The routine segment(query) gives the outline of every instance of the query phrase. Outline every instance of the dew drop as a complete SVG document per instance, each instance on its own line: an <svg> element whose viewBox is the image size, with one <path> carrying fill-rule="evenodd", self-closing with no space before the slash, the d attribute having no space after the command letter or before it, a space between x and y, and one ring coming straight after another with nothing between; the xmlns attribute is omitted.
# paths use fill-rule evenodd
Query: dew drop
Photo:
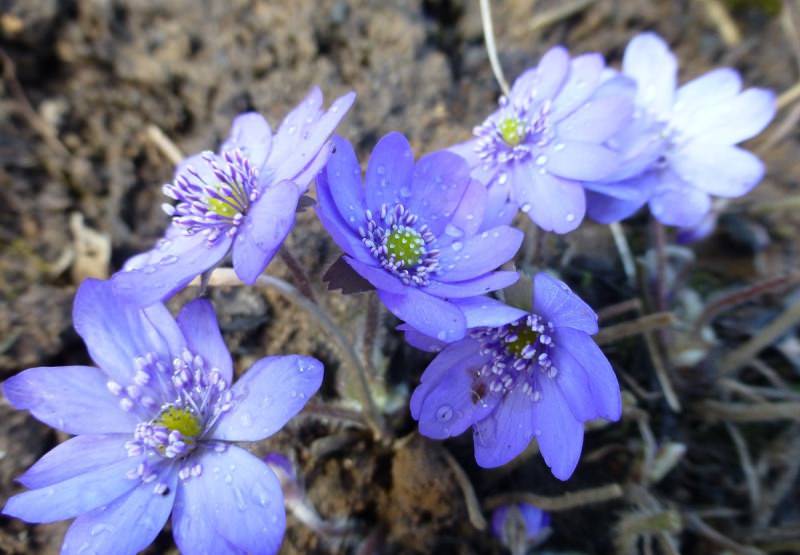
<svg viewBox="0 0 800 555"><path fill-rule="evenodd" d="M167 266L173 264L178 261L178 257L174 255L168 255L159 260L159 265L163 266Z"/></svg>
<svg viewBox="0 0 800 555"><path fill-rule="evenodd" d="M152 265L148 265L143 267L142 271L146 274L152 274L156 272L157 270L158 269L154 266Z"/></svg>
<svg viewBox="0 0 800 555"><path fill-rule="evenodd" d="M436 416L437 420L444 423L448 422L452 419L453 415L453 408L449 405L442 405L437 409Z"/></svg>
<svg viewBox="0 0 800 555"><path fill-rule="evenodd" d="M384 165L379 165L377 169L377 174L379 175L383 175L386 173L386 169Z"/></svg>
<svg viewBox="0 0 800 555"><path fill-rule="evenodd" d="M463 230L452 224L447 224L444 231L446 235L456 238L462 237L464 234Z"/></svg>
<svg viewBox="0 0 800 555"><path fill-rule="evenodd" d="M547 162L547 158L545 155L541 155L536 158L536 164L542 166L546 164Z"/></svg>
<svg viewBox="0 0 800 555"><path fill-rule="evenodd" d="M230 484L233 482L233 478L231 474L226 474L224 478L225 483Z"/></svg>
<svg viewBox="0 0 800 555"><path fill-rule="evenodd" d="M104 533L110 533L114 531L114 528L106 524L102 523L95 524L90 530L90 536L96 536L100 535Z"/></svg>
<svg viewBox="0 0 800 555"><path fill-rule="evenodd" d="M568 213L566 216L566 221L569 222L573 222L576 218L575 214L573 213Z"/></svg>

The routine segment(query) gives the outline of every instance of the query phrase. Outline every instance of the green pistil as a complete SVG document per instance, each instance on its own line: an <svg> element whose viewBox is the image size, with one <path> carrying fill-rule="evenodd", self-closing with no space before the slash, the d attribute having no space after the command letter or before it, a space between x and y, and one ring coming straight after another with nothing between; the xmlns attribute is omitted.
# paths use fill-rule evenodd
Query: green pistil
<svg viewBox="0 0 800 555"><path fill-rule="evenodd" d="M516 357L520 357L526 346L534 344L538 341L540 334L536 332L527 326L520 326L513 331L517 337L517 339L506 344L506 349L508 353L513 355Z"/></svg>
<svg viewBox="0 0 800 555"><path fill-rule="evenodd" d="M237 211L232 204L233 199L229 197L225 201L215 198L209 198L207 202L209 210L221 216L230 218L236 215Z"/></svg>
<svg viewBox="0 0 800 555"><path fill-rule="evenodd" d="M401 229L397 230L393 230L386 241L386 246L389 256L393 257L396 261L401 262L404 267L415 267L421 262L424 251L424 241L420 235L415 231L410 229Z"/></svg>
<svg viewBox="0 0 800 555"><path fill-rule="evenodd" d="M179 431L185 439L193 439L199 436L203 430L200 422L195 414L187 409L172 407L167 407L159 416L155 421L155 424L163 426L172 431Z"/></svg>
<svg viewBox="0 0 800 555"><path fill-rule="evenodd" d="M513 147L519 145L523 138L524 130L524 125L517 117L509 117L500 122L497 128L503 139L508 145Z"/></svg>

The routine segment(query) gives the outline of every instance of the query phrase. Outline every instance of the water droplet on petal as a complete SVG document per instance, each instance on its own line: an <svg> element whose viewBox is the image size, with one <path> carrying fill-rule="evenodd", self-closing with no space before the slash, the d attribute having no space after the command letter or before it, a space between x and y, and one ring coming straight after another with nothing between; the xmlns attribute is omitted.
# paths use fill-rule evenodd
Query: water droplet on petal
<svg viewBox="0 0 800 555"><path fill-rule="evenodd" d="M442 405L437 409L436 416L437 420L444 423L448 422L452 419L453 415L453 408L448 405Z"/></svg>
<svg viewBox="0 0 800 555"><path fill-rule="evenodd" d="M575 214L573 213L568 213L566 216L566 221L569 222L573 222L576 218Z"/></svg>

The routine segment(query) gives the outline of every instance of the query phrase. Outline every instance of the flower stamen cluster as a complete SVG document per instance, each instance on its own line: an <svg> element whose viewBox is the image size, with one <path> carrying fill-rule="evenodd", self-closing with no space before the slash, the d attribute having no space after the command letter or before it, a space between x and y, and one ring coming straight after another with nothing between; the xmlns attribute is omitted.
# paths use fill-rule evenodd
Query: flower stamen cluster
<svg viewBox="0 0 800 555"><path fill-rule="evenodd" d="M258 172L238 148L222 153L223 164L213 152L204 152L202 158L210 171L202 172L189 165L176 178L171 184L165 184L162 190L167 197L177 201L178 205L165 204L161 207L187 235L202 233L206 235L209 243L214 244L222 235L234 236L251 204L258 199Z"/></svg>
<svg viewBox="0 0 800 555"><path fill-rule="evenodd" d="M477 138L474 149L479 158L485 162L504 164L514 160L519 161L529 158L533 153L535 148L543 147L549 144L555 135L550 115L552 111L552 102L548 99L536 105L536 91L534 88L529 95L511 100L503 95L499 100L500 111L488 118L480 125L474 128L473 133Z"/></svg>

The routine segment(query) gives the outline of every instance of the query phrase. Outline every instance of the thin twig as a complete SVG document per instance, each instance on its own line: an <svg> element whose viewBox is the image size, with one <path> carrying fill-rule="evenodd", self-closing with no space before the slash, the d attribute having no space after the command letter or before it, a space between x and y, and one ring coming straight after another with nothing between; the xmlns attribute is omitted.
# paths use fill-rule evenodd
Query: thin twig
<svg viewBox="0 0 800 555"><path fill-rule="evenodd" d="M733 424L726 422L725 426L734 444L745 479L749 495L752 513L757 514L760 503L761 495L758 477L744 437Z"/></svg>
<svg viewBox="0 0 800 555"><path fill-rule="evenodd" d="M146 127L146 136L162 153L169 161L176 165L184 159L184 155L174 142L158 127L155 125L151 124Z"/></svg>
<svg viewBox="0 0 800 555"><path fill-rule="evenodd" d="M725 45L729 47L734 47L741 43L742 37L738 27L725 6L720 0L703 0L702 4L704 5L707 16L716 27Z"/></svg>
<svg viewBox="0 0 800 555"><path fill-rule="evenodd" d="M498 57L491 15L490 0L480 0L480 6L481 18L483 26L485 43L491 67L495 77L504 95L508 95L510 90L506 80Z"/></svg>
<svg viewBox="0 0 800 555"><path fill-rule="evenodd" d="M743 555L763 555L763 551L751 546L742 545L729 538L707 524L700 517L693 513L684 513L683 518L688 528L712 542L735 553Z"/></svg>
<svg viewBox="0 0 800 555"><path fill-rule="evenodd" d="M618 303L601 308L597 312L598 319L601 321L613 318L622 314L633 311L642 312L642 303L640 298L633 298Z"/></svg>
<svg viewBox="0 0 800 555"><path fill-rule="evenodd" d="M379 326L381 304L380 303L377 295L367 295L367 306L364 324L363 345L363 349L364 359L367 361L369 366L374 366L369 362L373 360L374 348Z"/></svg>
<svg viewBox="0 0 800 555"><path fill-rule="evenodd" d="M659 349L659 347L652 332L648 332L643 334L648 349L650 354L656 376L664 393L667 403L674 412L681 412L681 405L671 383L666 365Z"/></svg>
<svg viewBox="0 0 800 555"><path fill-rule="evenodd" d="M777 420L791 420L800 422L800 403L796 402L739 403L730 403L708 400L700 404L703 417L709 420L720 420L732 422L769 422Z"/></svg>
<svg viewBox="0 0 800 555"><path fill-rule="evenodd" d="M304 296L300 291L290 284L276 277L263 274L257 279L256 284L276 291L304 309L316 319L324 330L338 343L346 359L354 373L361 402L366 412L365 417L375 437L379 441L389 437L384 420L377 408L372 397L368 382L368 373L351 344L323 308ZM241 284L232 268L218 268L212 273L208 282L210 286L233 286Z"/></svg>
<svg viewBox="0 0 800 555"><path fill-rule="evenodd" d="M746 365L764 349L772 344L782 335L792 328L800 323L800 301L795 301L778 317L748 341L730 353L721 361L718 372L720 376L735 372Z"/></svg>
<svg viewBox="0 0 800 555"><path fill-rule="evenodd" d="M442 449L442 453L448 464L463 494L467 510L467 514L470 522L477 531L484 531L487 527L487 523L482 513L479 502L471 482L463 469L449 451Z"/></svg>
<svg viewBox="0 0 800 555"><path fill-rule="evenodd" d="M609 223L609 229L620 257L625 275L630 286L634 287L636 283L636 267L632 253L623 229L619 222Z"/></svg>
<svg viewBox="0 0 800 555"><path fill-rule="evenodd" d="M790 105L800 98L800 80L791 87L779 95L776 100L776 106L778 110L780 110Z"/></svg>
<svg viewBox="0 0 800 555"><path fill-rule="evenodd" d="M602 328L595 337L595 341L600 345L604 345L632 336L643 334L674 325L677 321L674 315L670 312L660 312L643 316L632 320Z"/></svg>
<svg viewBox="0 0 800 555"><path fill-rule="evenodd" d="M527 503L535 506L543 510L553 512L570 510L591 504L608 502L622 497L624 493L623 488L617 483L604 486L565 493L559 496L544 496L526 492L516 492L496 495L486 499L484 504L487 510L491 510L500 506L517 503Z"/></svg>
<svg viewBox="0 0 800 555"><path fill-rule="evenodd" d="M562 20L570 17L585 9L597 0L574 0L573 2L567 3L561 3L553 8L542 13L533 18L530 25L530 31L536 31L548 27Z"/></svg>

